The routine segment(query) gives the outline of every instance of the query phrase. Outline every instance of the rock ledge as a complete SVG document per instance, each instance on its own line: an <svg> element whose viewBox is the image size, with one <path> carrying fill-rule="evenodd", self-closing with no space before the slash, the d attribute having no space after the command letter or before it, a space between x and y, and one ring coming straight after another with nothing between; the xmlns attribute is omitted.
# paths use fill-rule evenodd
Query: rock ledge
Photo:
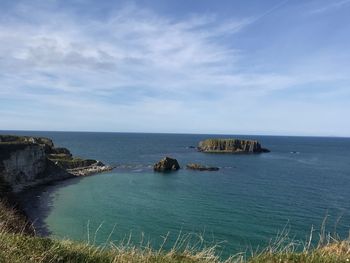
<svg viewBox="0 0 350 263"><path fill-rule="evenodd" d="M218 171L219 169L220 168L216 167L207 166L195 163L189 163L191 164L187 164L186 167L188 169L196 170L201 171Z"/></svg>

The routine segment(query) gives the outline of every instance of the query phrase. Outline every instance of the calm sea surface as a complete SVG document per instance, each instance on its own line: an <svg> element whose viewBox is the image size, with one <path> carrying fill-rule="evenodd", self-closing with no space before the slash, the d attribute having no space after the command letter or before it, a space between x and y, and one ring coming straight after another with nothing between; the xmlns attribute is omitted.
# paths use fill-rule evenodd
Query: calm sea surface
<svg viewBox="0 0 350 263"><path fill-rule="evenodd" d="M226 255L252 247L264 246L282 230L287 227L291 236L306 241L312 226L317 230L327 214L329 231L337 231L341 236L345 236L350 228L350 138L283 137L269 136L231 136L199 135L106 133L24 132L10 132L12 133L51 137L57 146L68 147L73 154L81 157L97 159L118 167L111 172L88 177L69 180L29 191L24 194L26 209L41 232L60 238L68 238L76 240L87 240L89 232L90 242L101 244L109 240L119 240L130 237L134 243L139 244L142 237L156 248L163 242L162 236L169 235L165 248L170 248L180 232L202 234L208 242L220 243L221 252ZM196 146L200 140L212 137L226 137L253 138L259 140L271 153L252 155L208 154L198 152L188 146ZM220 167L219 172L199 172L182 169L177 172L166 174L154 173L151 166L164 156L175 157L183 168L189 161Z"/></svg>

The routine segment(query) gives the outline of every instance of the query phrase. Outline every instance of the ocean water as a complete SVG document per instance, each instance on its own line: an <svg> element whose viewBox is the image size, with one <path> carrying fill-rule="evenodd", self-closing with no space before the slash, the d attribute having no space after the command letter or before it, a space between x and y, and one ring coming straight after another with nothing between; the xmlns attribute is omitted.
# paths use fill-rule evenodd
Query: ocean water
<svg viewBox="0 0 350 263"><path fill-rule="evenodd" d="M68 147L74 155L89 158L94 158L118 167L111 172L59 182L25 192L23 198L26 210L35 223L39 232L59 238L67 238L101 244L109 240L117 242L131 237L131 241L137 244L148 242L156 248L162 244L164 236L169 236L164 248L170 248L180 233L202 235L208 244L219 244L218 252L225 256L238 252L265 246L283 229L288 229L290 238L306 241L313 226L316 236L323 220L327 217L327 231L336 232L342 237L347 236L350 226L350 138L286 137L266 136L158 134L46 132L11 132L19 134L51 137L57 146ZM231 137L256 139L272 152L261 154L208 154L199 152L188 146L196 146L200 140L211 137ZM176 172L164 174L152 172L152 165L164 156L175 157L183 168L189 162L221 167L218 172L201 172L182 169Z"/></svg>

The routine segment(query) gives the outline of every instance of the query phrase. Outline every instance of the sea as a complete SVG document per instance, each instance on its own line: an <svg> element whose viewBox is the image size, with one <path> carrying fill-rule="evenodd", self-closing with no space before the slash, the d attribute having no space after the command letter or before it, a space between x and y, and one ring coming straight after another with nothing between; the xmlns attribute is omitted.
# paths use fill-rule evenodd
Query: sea
<svg viewBox="0 0 350 263"><path fill-rule="evenodd" d="M278 239L286 236L297 244L307 244L311 234L314 245L322 233L329 233L343 239L349 235L350 223L350 138L322 137L303 137L240 135L117 133L69 132L25 132L13 131L5 133L48 137L54 140L55 146L68 148L75 156L97 159L116 168L109 172L57 182L25 191L21 195L23 206L36 227L38 234L51 236L55 238L82 241L97 245L126 243L141 247L151 246L155 249L170 249L175 246L189 245L195 247L216 245L219 256L226 257L235 253L256 251L274 243ZM214 154L198 152L194 147L202 140L209 138L234 138L258 140L271 153L253 154ZM166 156L176 158L183 169L169 173L158 173L153 171L153 164ZM219 167L220 171L195 171L186 169L187 162Z"/></svg>

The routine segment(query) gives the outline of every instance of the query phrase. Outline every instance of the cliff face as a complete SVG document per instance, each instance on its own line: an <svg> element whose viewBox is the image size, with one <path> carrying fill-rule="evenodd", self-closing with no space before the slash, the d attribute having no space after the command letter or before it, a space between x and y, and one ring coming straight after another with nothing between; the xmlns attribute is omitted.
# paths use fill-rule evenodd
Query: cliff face
<svg viewBox="0 0 350 263"><path fill-rule="evenodd" d="M19 137L16 139L12 135L12 141L8 140L10 136L0 136L0 178L3 184L10 186L12 190L16 192L21 190L25 187L31 186L55 180L71 177L66 171L55 166L47 157L47 153L53 146L52 141L48 139L42 140L37 140L37 138L28 139L31 137Z"/></svg>
<svg viewBox="0 0 350 263"><path fill-rule="evenodd" d="M216 153L257 153L268 152L270 151L266 149L261 147L261 145L258 141L254 140L249 140L229 139L206 139L208 140L201 141L198 146L198 150L203 152Z"/></svg>
<svg viewBox="0 0 350 263"><path fill-rule="evenodd" d="M100 162L95 160L86 160L78 158L73 158L68 149L62 148L55 148L53 143L50 139L44 138L21 136L0 135L0 184L9 186L16 192L21 190L25 187L27 187L76 176L86 175L103 171L109 170L112 168L104 165Z"/></svg>
<svg viewBox="0 0 350 263"><path fill-rule="evenodd" d="M25 147L10 147L14 145L0 145L0 151L6 149L9 158L2 160L2 173L3 179L7 182L12 185L21 184L26 182L35 180L39 175L44 173L46 169L46 165L47 161L45 152L43 147L39 145L22 145Z"/></svg>

